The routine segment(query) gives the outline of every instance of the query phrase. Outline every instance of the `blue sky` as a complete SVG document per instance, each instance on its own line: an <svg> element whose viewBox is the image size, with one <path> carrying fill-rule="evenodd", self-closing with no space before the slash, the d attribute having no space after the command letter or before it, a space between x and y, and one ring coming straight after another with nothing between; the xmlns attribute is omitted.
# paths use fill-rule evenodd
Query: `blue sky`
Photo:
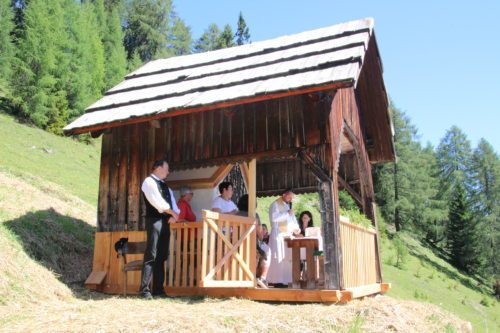
<svg viewBox="0 0 500 333"><path fill-rule="evenodd" d="M179 16L191 27L193 38L198 38L211 22L222 26L228 23L235 29L240 9L250 29L252 41L259 41L366 17L373 17L375 21L375 32L383 63L386 88L395 106L404 111L418 129L422 143L431 142L435 147L451 126L456 125L466 133L474 149L481 137L489 141L496 151L500 152L500 27L500 0L455 1L447 0L392 1L384 0L375 1L277 0L260 1L214 0L209 1L173 0Z"/></svg>

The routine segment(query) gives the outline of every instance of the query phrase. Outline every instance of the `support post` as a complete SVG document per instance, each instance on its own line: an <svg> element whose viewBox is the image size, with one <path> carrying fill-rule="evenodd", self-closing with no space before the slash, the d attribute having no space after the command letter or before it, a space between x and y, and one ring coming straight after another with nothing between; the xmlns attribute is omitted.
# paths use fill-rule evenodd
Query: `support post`
<svg viewBox="0 0 500 333"><path fill-rule="evenodd" d="M342 256L340 234L340 222L338 200L337 181L337 176L335 172L332 181L322 181L320 184L320 200L321 206L322 232L324 240L324 250L325 260L324 267L325 289L339 290L343 289L342 276Z"/></svg>
<svg viewBox="0 0 500 333"><path fill-rule="evenodd" d="M248 200L249 198L248 216L251 217L255 218L256 216L256 159L254 158L249 162L248 167Z"/></svg>

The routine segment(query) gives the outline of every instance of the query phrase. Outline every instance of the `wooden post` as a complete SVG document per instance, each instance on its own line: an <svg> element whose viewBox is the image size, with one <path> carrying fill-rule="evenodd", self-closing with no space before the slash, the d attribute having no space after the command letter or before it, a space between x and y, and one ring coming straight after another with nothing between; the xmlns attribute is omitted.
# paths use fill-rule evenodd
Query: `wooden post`
<svg viewBox="0 0 500 333"><path fill-rule="evenodd" d="M325 289L339 290L343 288L342 281L342 255L340 243L340 223L338 203L337 176L335 171L332 181L322 181L320 185L320 195L322 226L322 232L324 239L324 247L325 263L324 267L325 285Z"/></svg>
<svg viewBox="0 0 500 333"><path fill-rule="evenodd" d="M109 133L105 133L102 138L101 158L100 171L99 185L98 206L98 231L102 232L105 231L109 231L108 213L109 205L109 176L110 164L112 141L112 135Z"/></svg>
<svg viewBox="0 0 500 333"><path fill-rule="evenodd" d="M254 158L249 162L248 167L248 192L249 198L248 197L249 203L248 212L248 216L251 217L255 218L256 216L256 159Z"/></svg>
<svg viewBox="0 0 500 333"><path fill-rule="evenodd" d="M372 202L372 216L373 214L372 220L375 227L376 232L375 245L376 249L375 250L376 269L377 271L377 281L378 283L382 283L382 275L380 255L380 240L378 227L378 223L376 215L376 204Z"/></svg>

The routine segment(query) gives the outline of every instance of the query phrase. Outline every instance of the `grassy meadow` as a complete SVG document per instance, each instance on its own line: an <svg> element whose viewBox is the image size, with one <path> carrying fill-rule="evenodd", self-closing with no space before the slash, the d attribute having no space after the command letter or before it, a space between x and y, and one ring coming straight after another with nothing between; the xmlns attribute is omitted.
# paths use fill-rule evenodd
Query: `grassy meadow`
<svg viewBox="0 0 500 333"><path fill-rule="evenodd" d="M487 289L475 280L459 272L409 234L402 233L399 237L406 252L397 247L393 239L383 237L381 248L384 280L393 285L387 297L373 297L340 306L309 304L276 304L233 299L219 300L201 298L183 298L172 300L155 300L153 305L159 314L176 320L178 327L152 320L140 325L140 318L147 315L143 301L133 297L124 299L86 291L81 286L90 269L93 248L92 237L95 227L100 145L98 140L88 145L66 138L61 138L16 122L12 117L0 113L0 248L5 249L0 252L0 331L45 331L50 327L55 331L115 331L130 332L139 331L202 330L228 332L232 331L369 332L403 331L428 332L468 332L467 324L455 317L471 322L475 332L500 332L500 308L497 301L485 293ZM317 195L297 196L294 208L297 213L305 209L311 210L317 226L320 220ZM267 209L274 197L258 199L258 211L264 223L268 223ZM114 320L125 313L129 314L118 327ZM203 315L193 319L192 310Z"/></svg>

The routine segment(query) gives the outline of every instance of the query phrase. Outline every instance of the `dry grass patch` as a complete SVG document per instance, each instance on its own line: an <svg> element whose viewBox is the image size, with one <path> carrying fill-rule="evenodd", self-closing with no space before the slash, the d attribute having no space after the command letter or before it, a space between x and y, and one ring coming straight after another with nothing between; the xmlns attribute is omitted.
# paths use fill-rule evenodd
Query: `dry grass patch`
<svg viewBox="0 0 500 333"><path fill-rule="evenodd" d="M469 332L470 328L467 323L433 305L406 301L398 301L388 297L381 296L362 300L357 300L344 305L304 304L274 304L238 299L217 300L208 298L204 299L181 298L170 300L143 301L137 298L124 298L113 297L101 300L75 300L71 302L48 302L42 307L38 306L25 309L21 318L18 313L0 313L4 319L0 326L1 331L9 332L203 332L396 332Z"/></svg>

